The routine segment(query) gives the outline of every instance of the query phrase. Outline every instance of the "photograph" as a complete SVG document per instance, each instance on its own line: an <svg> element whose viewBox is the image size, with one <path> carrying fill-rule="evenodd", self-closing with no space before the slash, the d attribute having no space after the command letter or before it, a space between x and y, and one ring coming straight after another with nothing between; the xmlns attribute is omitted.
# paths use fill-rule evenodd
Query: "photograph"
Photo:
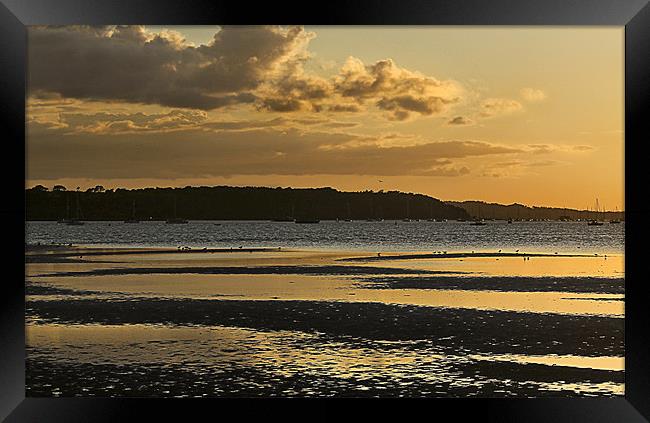
<svg viewBox="0 0 650 423"><path fill-rule="evenodd" d="M377 398L625 398L626 80L626 30L624 26L274 25L72 25L26 25L25 78L25 398L169 398L368 397Z"/></svg>

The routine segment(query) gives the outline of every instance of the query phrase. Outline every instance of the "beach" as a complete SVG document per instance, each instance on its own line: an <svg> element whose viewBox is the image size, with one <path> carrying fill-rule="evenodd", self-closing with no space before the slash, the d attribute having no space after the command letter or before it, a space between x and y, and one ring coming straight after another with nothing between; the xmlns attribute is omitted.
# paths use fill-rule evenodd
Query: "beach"
<svg viewBox="0 0 650 423"><path fill-rule="evenodd" d="M624 394L624 283L622 254L494 251L388 251L380 252L278 248L128 248L31 245L26 253L27 396L193 396L392 396L496 397L605 396Z"/></svg>

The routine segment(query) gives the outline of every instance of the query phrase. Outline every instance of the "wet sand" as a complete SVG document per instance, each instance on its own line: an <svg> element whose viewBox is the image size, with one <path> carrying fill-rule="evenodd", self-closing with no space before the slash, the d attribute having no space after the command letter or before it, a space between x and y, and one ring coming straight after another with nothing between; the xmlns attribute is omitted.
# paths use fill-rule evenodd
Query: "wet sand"
<svg viewBox="0 0 650 423"><path fill-rule="evenodd" d="M491 353L570 354L589 356L609 356L623 354L623 320L619 318L507 312L449 308L422 307L373 303L294 301L191 300L146 299L133 298L128 300L82 300L30 301L27 306L27 315L46 323L99 324L152 324L244 327L264 331L293 330L309 333L324 333L337 337L395 341L429 340L442 348L457 348L460 341L464 351Z"/></svg>
<svg viewBox="0 0 650 423"><path fill-rule="evenodd" d="M544 277L523 259L498 253L422 254L384 254L263 249L204 251L197 249L192 253L169 249L39 249L28 251L27 278L27 396L483 396L584 396L623 395L623 370L602 365L624 355L622 257L597 257L590 255L536 255L535 260L547 260L547 265L571 263L571 271ZM101 340L105 329L114 333L109 340ZM161 348L171 352L156 360ZM188 339L175 339L180 332Z"/></svg>

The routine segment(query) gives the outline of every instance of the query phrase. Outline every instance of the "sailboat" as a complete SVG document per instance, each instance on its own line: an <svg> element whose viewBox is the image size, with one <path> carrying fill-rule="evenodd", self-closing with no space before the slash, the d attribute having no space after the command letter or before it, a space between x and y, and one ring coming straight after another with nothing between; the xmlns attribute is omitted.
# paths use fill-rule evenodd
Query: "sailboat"
<svg viewBox="0 0 650 423"><path fill-rule="evenodd" d="M611 219L609 223L612 224L620 224L620 220L618 219ZM617 206L615 210L616 215L618 215L618 211Z"/></svg>
<svg viewBox="0 0 650 423"><path fill-rule="evenodd" d="M347 208L347 218L343 220L346 222L352 222L351 214L351 210L350 203L349 200L346 204Z"/></svg>
<svg viewBox="0 0 650 423"><path fill-rule="evenodd" d="M71 220L70 217L70 207L69 194L68 196L66 192L66 217L59 220L58 221L57 223L66 224Z"/></svg>
<svg viewBox="0 0 650 423"><path fill-rule="evenodd" d="M373 222L375 219L373 217L375 213L374 212L374 205L373 198L371 195L370 200L370 204L369 217L368 217L364 220L367 222Z"/></svg>
<svg viewBox="0 0 650 423"><path fill-rule="evenodd" d="M603 222L602 222L597 219L590 219L592 220L588 221L588 226L602 226L603 224ZM596 217L598 217L599 209L599 203L597 197L596 199Z"/></svg>
<svg viewBox="0 0 650 423"><path fill-rule="evenodd" d="M402 219L403 222L411 222L410 215L410 198L407 198L406 209L406 218Z"/></svg>
<svg viewBox="0 0 650 423"><path fill-rule="evenodd" d="M477 226L485 226L486 224L486 222L479 216L481 215L480 210L480 202L478 205L478 216L474 221L470 223L470 225Z"/></svg>
<svg viewBox="0 0 650 423"><path fill-rule="evenodd" d="M187 220L180 218L177 217L177 208L176 197L174 197L174 217L169 219L167 219L166 223L169 224L187 224L188 222Z"/></svg>
<svg viewBox="0 0 650 423"><path fill-rule="evenodd" d="M302 213L298 213L300 217L294 219L294 223L299 224L316 224L320 223L320 219L314 217L312 213L311 217L307 212L306 213L303 209Z"/></svg>
<svg viewBox="0 0 650 423"><path fill-rule="evenodd" d="M133 200L132 207L132 215L130 219L127 219L123 222L126 223L140 223L140 221L139 220L135 218L135 210L136 204L135 200Z"/></svg>
<svg viewBox="0 0 650 423"><path fill-rule="evenodd" d="M73 226L79 226L84 224L84 222L80 220L79 219L81 214L80 209L79 197L79 193L77 190L76 195L76 217L71 219L69 219L64 222L66 225Z"/></svg>
<svg viewBox="0 0 650 423"><path fill-rule="evenodd" d="M430 206L430 215L431 217L426 221L432 222L436 222L436 219L432 216L434 215L433 208L433 203L431 203Z"/></svg>

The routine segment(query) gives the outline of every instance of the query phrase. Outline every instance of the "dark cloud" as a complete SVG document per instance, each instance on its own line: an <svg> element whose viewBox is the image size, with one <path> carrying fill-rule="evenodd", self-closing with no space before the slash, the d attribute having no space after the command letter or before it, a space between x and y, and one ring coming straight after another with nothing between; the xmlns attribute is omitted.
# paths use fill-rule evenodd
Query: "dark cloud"
<svg viewBox="0 0 650 423"><path fill-rule="evenodd" d="M29 32L29 54L28 84L30 97L52 97L137 103L207 110L242 104L254 104L257 110L286 113L295 112L343 112L354 113L366 110L364 106L370 105L384 111L390 120L405 120L413 116L429 116L441 113L449 105L460 101L462 92L460 85L453 81L443 81L400 67L389 58L367 65L352 56L333 77L325 78L305 71L304 65L309 58L308 44L315 35L299 27L241 26L222 28L209 44L197 46L189 45L178 32L151 33L141 26L68 26L63 27L30 27Z"/></svg>
<svg viewBox="0 0 650 423"><path fill-rule="evenodd" d="M259 109L271 111L276 112L294 112L302 110L306 110L311 109L311 105L302 101L292 98L268 98L261 101L259 105Z"/></svg>
<svg viewBox="0 0 650 423"><path fill-rule="evenodd" d="M336 112L353 113L361 111L361 109L358 105L354 104L333 104L328 107L328 110L332 112Z"/></svg>
<svg viewBox="0 0 650 423"><path fill-rule="evenodd" d="M444 110L444 106L452 101L437 97L415 97L411 95L403 95L390 98L383 98L377 102L377 107L384 110L391 111L392 113L389 118L393 120L404 120L408 118L411 112L415 112L424 115L430 115L439 113Z"/></svg>
<svg viewBox="0 0 650 423"><path fill-rule="evenodd" d="M332 122L327 122L322 124L321 126L329 127L334 128L348 128L357 127L361 124L354 122L346 122L330 121Z"/></svg>
<svg viewBox="0 0 650 423"><path fill-rule="evenodd" d="M269 74L285 63L301 57L303 49L313 35L298 27L286 29L262 26L250 27L222 27L210 44L197 47L186 44L180 35L173 33L150 34L140 26L94 27L67 26L63 27L30 27L28 34L28 86L30 92L44 91L59 94L64 97L97 100L120 101L209 110L234 104L254 102L255 97L252 93Z"/></svg>
<svg viewBox="0 0 650 423"><path fill-rule="evenodd" d="M377 107L390 112L389 118L395 120L404 120L408 118L414 113L426 116L441 113L448 104L460 101L460 87L452 81L443 81L398 67L391 59L381 60L371 65L366 65L358 59L350 57L333 81L334 89L341 97L354 99L361 104L368 99L374 99Z"/></svg>
<svg viewBox="0 0 650 423"><path fill-rule="evenodd" d="M456 141L432 142L418 145L385 147L357 135L337 132L307 132L297 129L260 128L248 131L208 131L201 127L181 131L143 132L136 136L127 132L115 131L111 133L66 133L59 131L31 136L27 153L28 178L35 179L83 178L177 178L242 175L304 175L325 174L348 175L431 175L450 176L466 174L468 170L456 161L469 157L515 153L521 150L477 141ZM113 121L114 125L126 125L121 121Z"/></svg>
<svg viewBox="0 0 650 423"><path fill-rule="evenodd" d="M282 76L268 81L259 93L258 109L280 112L310 111L322 111L355 113L364 110L364 105L369 104L388 112L387 117L392 120L404 120L414 115L428 116L441 113L447 106L460 100L460 86L452 81L439 81L431 77L399 67L390 59L382 60L367 66L357 58L349 58L336 75L329 79L307 74L303 68L303 60L295 60L284 66Z"/></svg>
<svg viewBox="0 0 650 423"><path fill-rule="evenodd" d="M470 119L466 117L462 116L457 116L447 121L447 125L456 126L460 126L471 125L475 123Z"/></svg>

